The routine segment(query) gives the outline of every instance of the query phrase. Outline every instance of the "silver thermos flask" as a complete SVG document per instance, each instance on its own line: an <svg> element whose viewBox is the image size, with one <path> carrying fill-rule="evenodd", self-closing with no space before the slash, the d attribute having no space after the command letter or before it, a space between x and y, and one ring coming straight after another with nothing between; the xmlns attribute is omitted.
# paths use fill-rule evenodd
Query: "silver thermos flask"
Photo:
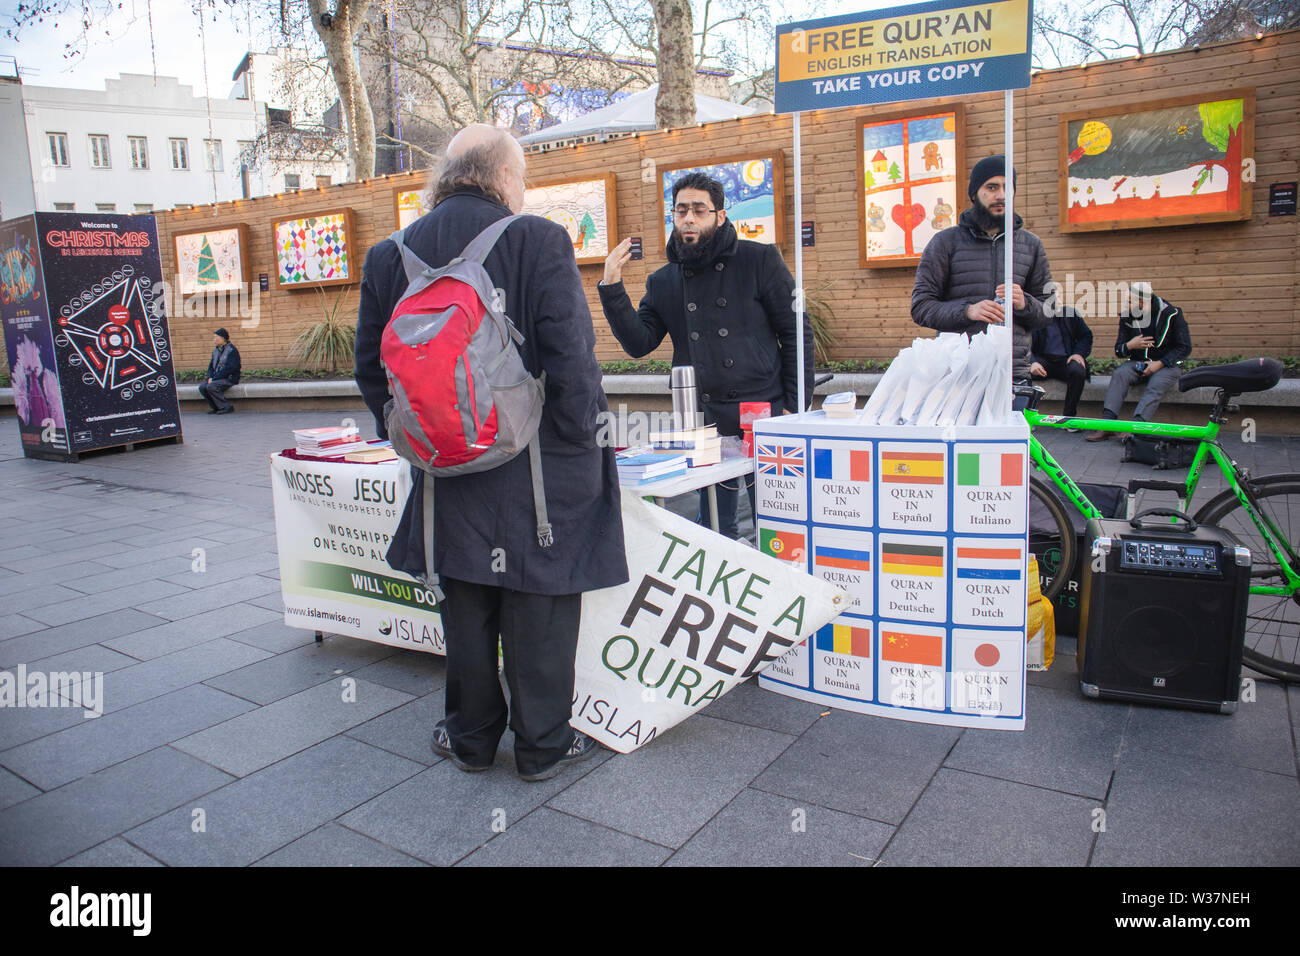
<svg viewBox="0 0 1300 956"><path fill-rule="evenodd" d="M703 420L698 404L694 366L676 366L671 368L670 379L673 409L674 429L685 430L701 427Z"/></svg>

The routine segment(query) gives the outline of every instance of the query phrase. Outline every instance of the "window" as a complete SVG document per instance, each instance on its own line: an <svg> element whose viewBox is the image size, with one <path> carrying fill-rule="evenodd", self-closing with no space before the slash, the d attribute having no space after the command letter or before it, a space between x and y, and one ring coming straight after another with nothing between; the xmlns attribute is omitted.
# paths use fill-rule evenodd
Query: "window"
<svg viewBox="0 0 1300 956"><path fill-rule="evenodd" d="M75 204L68 202L54 202L54 210L58 212L71 212L75 211Z"/></svg>
<svg viewBox="0 0 1300 956"><path fill-rule="evenodd" d="M315 182L318 187L329 187L332 183L332 177L329 175L318 175L315 176Z"/></svg>
<svg viewBox="0 0 1300 956"><path fill-rule="evenodd" d="M47 133L48 149L51 165L58 167L66 167L70 165L68 152L67 137L66 133Z"/></svg>
<svg viewBox="0 0 1300 956"><path fill-rule="evenodd" d="M145 214L153 212L154 207L152 203L134 203L134 212L138 214L145 213Z"/></svg>
<svg viewBox="0 0 1300 956"><path fill-rule="evenodd" d="M130 164L132 169L149 169L148 158L147 141L146 137L128 137L128 141L130 157Z"/></svg>
<svg viewBox="0 0 1300 956"><path fill-rule="evenodd" d="M88 138L90 153L90 164L92 168L110 168L109 139L107 135L99 134L90 134Z"/></svg>
<svg viewBox="0 0 1300 956"><path fill-rule="evenodd" d="M98 212L111 213L116 211L115 203L104 203L100 202L95 204L96 210Z"/></svg>
<svg viewBox="0 0 1300 956"><path fill-rule="evenodd" d="M210 171L222 171L223 167L222 156L222 142L219 140L210 140L204 140L205 148L205 170Z"/></svg>
<svg viewBox="0 0 1300 956"><path fill-rule="evenodd" d="M300 174L284 174L284 181L286 190L298 190L300 187Z"/></svg>
<svg viewBox="0 0 1300 956"><path fill-rule="evenodd" d="M171 138L169 141L171 156L171 162L173 170L189 170L188 145L188 141L184 138Z"/></svg>
<svg viewBox="0 0 1300 956"><path fill-rule="evenodd" d="M254 150L254 141L246 140L237 140L237 149L240 161L244 163L252 162Z"/></svg>

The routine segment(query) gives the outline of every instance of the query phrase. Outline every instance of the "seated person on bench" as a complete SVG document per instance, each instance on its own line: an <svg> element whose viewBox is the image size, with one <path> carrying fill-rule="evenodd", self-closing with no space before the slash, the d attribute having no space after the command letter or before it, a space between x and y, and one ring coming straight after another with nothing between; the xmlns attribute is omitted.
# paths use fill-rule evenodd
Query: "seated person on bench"
<svg viewBox="0 0 1300 956"><path fill-rule="evenodd" d="M1129 387L1139 382L1146 383L1134 415L1135 421L1150 421L1163 395L1177 383L1181 374L1180 363L1191 355L1192 347L1189 330L1181 309L1155 295L1149 283L1135 281L1130 287L1127 310L1120 318L1115 354L1126 360L1112 375L1104 403L1104 417L1117 420ZM1087 441L1103 441L1118 434L1111 431L1095 431L1087 437Z"/></svg>
<svg viewBox="0 0 1300 956"><path fill-rule="evenodd" d="M1072 308L1063 307L1048 326L1032 331L1032 362L1030 370L1032 378L1048 378L1060 380L1067 384L1063 412L1068 418L1078 415L1078 402L1084 386L1090 375L1087 359L1090 353L1093 335L1082 316Z"/></svg>

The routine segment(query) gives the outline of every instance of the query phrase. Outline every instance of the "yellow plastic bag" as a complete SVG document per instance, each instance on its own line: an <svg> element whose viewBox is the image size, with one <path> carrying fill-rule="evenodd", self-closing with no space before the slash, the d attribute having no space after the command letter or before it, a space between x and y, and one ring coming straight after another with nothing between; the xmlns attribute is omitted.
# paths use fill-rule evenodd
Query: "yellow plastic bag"
<svg viewBox="0 0 1300 956"><path fill-rule="evenodd" d="M1047 671L1054 660L1054 608L1051 602L1042 599L1037 561L1032 554L1029 559L1028 612L1027 631L1026 668L1032 671Z"/></svg>

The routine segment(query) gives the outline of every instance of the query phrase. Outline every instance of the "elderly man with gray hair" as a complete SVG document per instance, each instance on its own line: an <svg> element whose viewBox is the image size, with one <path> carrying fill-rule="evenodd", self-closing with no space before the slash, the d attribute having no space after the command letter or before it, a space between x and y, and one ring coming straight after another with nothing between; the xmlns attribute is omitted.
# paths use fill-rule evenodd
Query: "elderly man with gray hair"
<svg viewBox="0 0 1300 956"><path fill-rule="evenodd" d="M1192 348L1189 330L1181 309L1154 294L1148 282L1132 282L1127 297L1127 308L1120 316L1115 352L1117 357L1127 359L1112 375L1104 402L1104 418L1117 419L1129 388L1138 383L1146 383L1134 415L1135 421L1151 421L1161 399L1178 380L1181 374L1180 363L1190 356ZM1117 432L1095 431L1085 439L1094 443L1114 437Z"/></svg>
<svg viewBox="0 0 1300 956"><path fill-rule="evenodd" d="M518 348L529 375L544 378L545 400L539 430L540 458L553 541L544 546L538 533L528 451L488 471L435 479L433 516L433 566L446 596L439 607L446 640L445 718L433 727L432 750L466 773L491 769L507 722L514 731L515 766L524 781L542 781L597 753L598 743L570 726L582 593L628 581L617 472L612 448L597 443L599 415L607 410L590 311L577 268L573 243L564 227L539 216L521 216L507 225L482 263L523 341ZM433 209L404 230L403 244L434 270L444 267L486 228L523 209L526 159L517 141L503 130L474 124L455 135L431 184ZM390 239L373 246L365 259L356 340L356 379L380 435L386 437L384 406L391 399L380 357L380 337L409 281L398 246ZM413 487L386 557L391 567L419 576L425 569L424 473L413 468ZM508 707L498 677L498 639L510 699Z"/></svg>

